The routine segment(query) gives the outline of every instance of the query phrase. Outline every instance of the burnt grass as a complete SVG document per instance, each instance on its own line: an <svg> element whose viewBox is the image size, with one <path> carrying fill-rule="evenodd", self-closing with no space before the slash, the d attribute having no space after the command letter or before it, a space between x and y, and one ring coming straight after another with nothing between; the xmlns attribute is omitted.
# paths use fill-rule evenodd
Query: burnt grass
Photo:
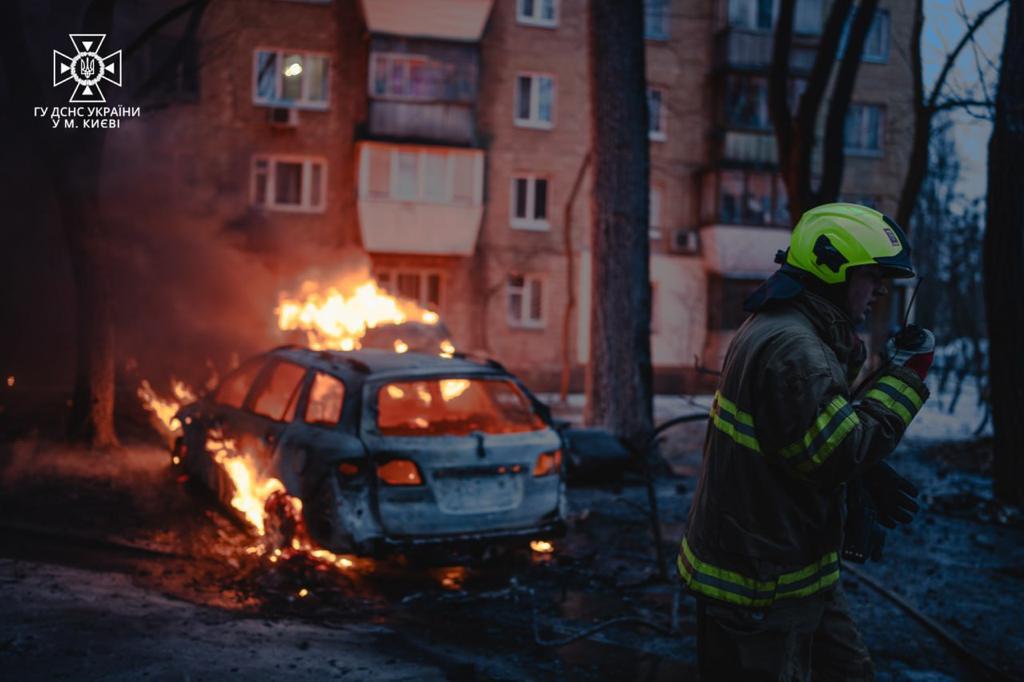
<svg viewBox="0 0 1024 682"><path fill-rule="evenodd" d="M0 552L5 559L125 576L138 588L226 617L301 624L332 630L369 626L381 628L381 647L395 647L402 658L427 663L451 679L685 679L696 675L694 605L673 580L661 581L650 531L646 492L639 476L570 488L570 530L551 555L519 549L461 555L393 556L343 569L290 549L252 553L261 541L206 495L172 473L164 450L144 443L106 454L72 450L31 438L0 444ZM991 500L991 445L983 440L969 443L904 444L891 461L921 488L923 509L914 523L889 534L884 562L859 567L948 630L978 657L1018 678L1024 678L1024 631L1015 612L1024 601L1024 525L1018 511ZM882 680L980 679L982 672L941 642L900 608L847 571L842 582ZM689 436L682 451L670 452L656 483L669 576L701 461ZM636 619L559 646L547 645L622 615ZM0 665L12 654L0 643ZM16 581L0 581L4 590L18 589Z"/></svg>

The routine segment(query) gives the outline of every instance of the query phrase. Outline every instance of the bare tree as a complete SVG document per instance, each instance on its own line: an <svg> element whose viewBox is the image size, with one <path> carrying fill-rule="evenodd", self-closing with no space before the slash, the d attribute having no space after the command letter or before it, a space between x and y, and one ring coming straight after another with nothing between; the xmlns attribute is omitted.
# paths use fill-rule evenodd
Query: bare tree
<svg viewBox="0 0 1024 682"><path fill-rule="evenodd" d="M650 340L651 291L649 278L648 193L650 163L645 78L644 13L642 3L613 0L591 0L589 49L592 111L591 146L594 167L592 253L593 290L591 307L590 360L587 369L587 423L600 424L637 448L646 440L652 428L652 374Z"/></svg>
<svg viewBox="0 0 1024 682"><path fill-rule="evenodd" d="M789 101L790 61L796 0L781 0L774 36L773 56L769 79L769 106L776 137L780 170L786 189L792 218L796 222L806 209L815 205L836 200L839 195L844 167L844 133L846 116L860 64L863 47L877 8L878 0L863 0L856 11L849 29L844 52L837 70L835 65L848 16L853 4L852 0L835 0L827 17L806 87L795 112L791 111ZM829 83L833 81L825 122L821 179L817 187L813 186L813 156L819 114L829 94Z"/></svg>
<svg viewBox="0 0 1024 682"><path fill-rule="evenodd" d="M1019 406L1024 404L1024 359L1020 355L1019 340L1024 332L1024 299L1020 294L1021 257L1024 252L1024 0L1010 0L996 99L993 132L989 142L987 208L984 253L985 296L989 339L989 380L994 431L994 483L996 495L1011 503L1024 504L1024 420L1020 419Z"/></svg>
<svg viewBox="0 0 1024 682"><path fill-rule="evenodd" d="M18 0L5 7L5 21L0 22L0 63L4 64L11 100L18 108L14 115L24 116L34 149L38 151L56 200L60 225L67 245L75 291L76 366L68 431L69 438L99 448L117 447L118 440L114 426L115 368L115 337L111 306L109 270L99 186L105 129L61 130L59 137L51 132L48 120L27 118L32 106L48 101L39 85L47 79L25 65L25 55L32 53L26 33L29 29ZM208 0L191 0L176 7L144 30L123 53L126 59L164 26L186 12L192 12L186 31L192 38ZM84 4L79 32L109 34L112 26L117 0L93 0ZM182 57L181 49L175 49L162 68L169 69Z"/></svg>

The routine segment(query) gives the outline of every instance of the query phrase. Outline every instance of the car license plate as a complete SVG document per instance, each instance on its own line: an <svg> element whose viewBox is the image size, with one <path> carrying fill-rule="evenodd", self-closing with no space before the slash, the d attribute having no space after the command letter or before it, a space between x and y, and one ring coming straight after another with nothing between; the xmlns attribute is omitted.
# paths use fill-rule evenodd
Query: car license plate
<svg viewBox="0 0 1024 682"><path fill-rule="evenodd" d="M452 514L487 513L511 510L519 506L523 496L523 481L521 475L507 474L491 474L493 475L468 477L464 476L447 476L434 479L435 492L441 511Z"/></svg>

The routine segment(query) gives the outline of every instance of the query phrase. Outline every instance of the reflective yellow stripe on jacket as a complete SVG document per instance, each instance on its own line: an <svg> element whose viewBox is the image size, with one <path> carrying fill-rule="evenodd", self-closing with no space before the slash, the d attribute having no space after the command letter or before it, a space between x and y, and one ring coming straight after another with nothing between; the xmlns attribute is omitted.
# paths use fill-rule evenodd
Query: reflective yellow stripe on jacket
<svg viewBox="0 0 1024 682"><path fill-rule="evenodd" d="M893 376L883 376L864 397L875 400L898 415L908 426L923 404L923 399L916 391L903 381Z"/></svg>
<svg viewBox="0 0 1024 682"><path fill-rule="evenodd" d="M860 422L858 417L851 404L842 396L836 396L821 412L811 426L800 439L780 451L781 455L800 472L807 473L822 465L828 457Z"/></svg>
<svg viewBox="0 0 1024 682"><path fill-rule="evenodd" d="M761 447L756 437L753 416L737 408L736 404L722 396L720 392L716 392L711 412L712 422L722 432L737 443L756 452L761 453Z"/></svg>
<svg viewBox="0 0 1024 682"><path fill-rule="evenodd" d="M701 595L742 606L755 607L768 606L777 600L809 596L829 588L837 582L839 577L839 561L837 552L829 552L813 563L800 569L782 574L772 581L758 581L736 572L711 565L697 558L684 537L677 560L677 567L681 577L691 591Z"/></svg>

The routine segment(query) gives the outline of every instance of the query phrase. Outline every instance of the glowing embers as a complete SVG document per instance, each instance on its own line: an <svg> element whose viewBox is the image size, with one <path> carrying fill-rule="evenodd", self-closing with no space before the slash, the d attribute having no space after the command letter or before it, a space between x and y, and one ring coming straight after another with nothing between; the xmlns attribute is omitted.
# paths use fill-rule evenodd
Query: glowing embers
<svg viewBox="0 0 1024 682"><path fill-rule="evenodd" d="M530 542L530 549L534 552L541 554L550 554L554 552L554 547L551 542L543 540L535 540Z"/></svg>
<svg viewBox="0 0 1024 682"><path fill-rule="evenodd" d="M282 331L298 330L305 332L308 345L315 350L353 350L359 348L367 330L383 325L416 322L428 325L437 325L440 320L438 313L422 308L413 301L397 298L383 291L371 278L356 282L350 278L337 283L323 285L311 280L304 282L297 293L281 292L276 310L278 326ZM393 350L400 353L408 350L408 344L396 339Z"/></svg>

